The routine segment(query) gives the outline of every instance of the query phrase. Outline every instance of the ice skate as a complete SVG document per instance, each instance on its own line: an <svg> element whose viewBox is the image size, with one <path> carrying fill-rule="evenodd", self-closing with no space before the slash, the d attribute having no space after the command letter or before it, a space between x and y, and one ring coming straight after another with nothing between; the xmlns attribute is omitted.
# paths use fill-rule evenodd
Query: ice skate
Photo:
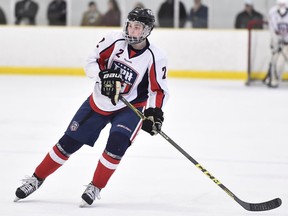
<svg viewBox="0 0 288 216"><path fill-rule="evenodd" d="M263 84L264 84L269 87L269 86L271 82L271 78L269 74L262 80Z"/></svg>
<svg viewBox="0 0 288 216"><path fill-rule="evenodd" d="M101 199L100 192L101 189L100 189L96 187L91 183L87 186L87 187L83 194L82 193L81 199L82 197L82 202L80 203L80 207L83 207L88 206L92 204L94 202L95 198L100 199Z"/></svg>
<svg viewBox="0 0 288 216"><path fill-rule="evenodd" d="M31 177L26 177L26 178L22 180L23 184L22 186L18 187L15 193L16 197L14 200L14 202L17 202L18 200L26 198L28 196L38 189L42 184L45 181L39 179L34 175Z"/></svg>
<svg viewBox="0 0 288 216"><path fill-rule="evenodd" d="M279 84L279 81L276 79L272 79L268 86L271 88L278 88Z"/></svg>

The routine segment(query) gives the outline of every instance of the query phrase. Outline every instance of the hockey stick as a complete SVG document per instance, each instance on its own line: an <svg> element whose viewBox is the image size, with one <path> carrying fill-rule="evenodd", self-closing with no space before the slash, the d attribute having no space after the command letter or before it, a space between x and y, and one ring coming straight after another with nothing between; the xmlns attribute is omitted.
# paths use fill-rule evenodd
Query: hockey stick
<svg viewBox="0 0 288 216"><path fill-rule="evenodd" d="M280 198L276 198L272 200L266 202L258 203L249 203L245 202L240 199L226 187L208 171L194 159L185 151L168 136L161 130L160 129L159 134L171 144L181 153L189 160L198 168L208 177L223 190L232 198L245 209L249 211L264 211L273 209L279 207L282 203L281 199ZM142 112L137 109L123 97L120 94L119 98L124 104L132 110L143 120L147 119L146 118Z"/></svg>

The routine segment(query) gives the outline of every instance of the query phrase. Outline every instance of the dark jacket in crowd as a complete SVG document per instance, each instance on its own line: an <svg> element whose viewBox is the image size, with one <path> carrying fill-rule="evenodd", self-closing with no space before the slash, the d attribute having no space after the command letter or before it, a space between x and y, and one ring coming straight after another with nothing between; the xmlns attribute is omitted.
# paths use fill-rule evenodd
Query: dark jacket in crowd
<svg viewBox="0 0 288 216"><path fill-rule="evenodd" d="M104 26L121 26L121 15L120 11L116 10L109 10L108 12L103 15L101 25Z"/></svg>
<svg viewBox="0 0 288 216"><path fill-rule="evenodd" d="M248 28L248 25L250 21L255 21L259 23L255 25L252 27L255 29L261 29L263 28L263 24L260 22L263 21L263 15L253 9L251 14L250 14L246 11L244 11L240 13L236 16L235 27L237 29L241 29Z"/></svg>
<svg viewBox="0 0 288 216"><path fill-rule="evenodd" d="M192 27L195 28L208 28L208 7L204 5L201 4L201 5L197 11L195 12L192 8L190 11L190 19L192 23Z"/></svg>
<svg viewBox="0 0 288 216"><path fill-rule="evenodd" d="M2 9L0 7L0 24L7 24L7 21L4 13Z"/></svg>
<svg viewBox="0 0 288 216"><path fill-rule="evenodd" d="M67 9L66 1L62 0L55 0L51 2L48 7L48 11L47 13L49 25L60 25L58 26L66 25L66 21Z"/></svg>
<svg viewBox="0 0 288 216"><path fill-rule="evenodd" d="M162 4L158 12L158 19L160 27L174 27L174 0L168 0ZM187 16L185 7L183 3L181 2L179 2L179 25L182 29L184 27L186 22Z"/></svg>
<svg viewBox="0 0 288 216"><path fill-rule="evenodd" d="M38 4L31 0L24 0L16 3L15 8L15 15L16 19L15 24L17 25L21 24L34 25L36 24L35 20L37 12L38 12Z"/></svg>

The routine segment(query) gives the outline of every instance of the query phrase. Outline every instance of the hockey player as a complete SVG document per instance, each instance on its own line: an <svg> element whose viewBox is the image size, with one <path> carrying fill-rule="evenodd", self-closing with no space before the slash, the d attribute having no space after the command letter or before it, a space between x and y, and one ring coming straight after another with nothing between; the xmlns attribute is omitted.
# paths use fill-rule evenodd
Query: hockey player
<svg viewBox="0 0 288 216"><path fill-rule="evenodd" d="M154 26L155 19L151 9L135 8L128 15L123 32L112 32L108 34L99 42L94 51L89 57L85 69L86 75L96 83L92 94L84 102L76 113L67 129L65 133L36 168L32 176L23 180L23 185L17 188L15 201L26 198L40 187L46 178L59 168L68 160L70 156L78 150L85 144L93 146L97 139L102 129L109 123L111 123L111 128L105 149L99 160L91 181L82 195L82 200L81 207L92 204L95 198L100 199L100 192L105 186L120 162L125 152L135 138L141 128L152 135L156 135L161 128L164 119L162 108L166 102L168 97L168 91L166 83L167 61L166 57L161 51L148 41L147 37L149 36ZM119 101L119 93L143 113L148 118L143 121L129 108L121 101Z"/></svg>
<svg viewBox="0 0 288 216"><path fill-rule="evenodd" d="M271 46L272 56L270 64L268 73L264 80L265 83L270 87L278 87L280 81L282 76L284 62L288 60L288 21L288 0L277 0L276 5L269 10L269 28L272 36L271 39Z"/></svg>

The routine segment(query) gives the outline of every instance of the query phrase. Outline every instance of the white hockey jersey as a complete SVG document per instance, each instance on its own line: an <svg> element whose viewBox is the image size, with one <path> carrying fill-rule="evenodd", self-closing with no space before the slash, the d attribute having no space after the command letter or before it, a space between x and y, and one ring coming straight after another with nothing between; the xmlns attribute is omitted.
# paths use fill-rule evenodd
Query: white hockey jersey
<svg viewBox="0 0 288 216"><path fill-rule="evenodd" d="M285 11L287 12L283 15L280 14L276 5L269 10L269 28L272 34L272 38L274 43L285 42L283 43L288 43L288 10Z"/></svg>
<svg viewBox="0 0 288 216"><path fill-rule="evenodd" d="M126 106L121 100L114 106L109 98L101 94L101 81L99 75L99 71L106 69L119 69L123 79L122 85L120 93L125 99L134 104L145 104L149 97L149 101L148 107L154 107L162 108L168 98L168 90L166 81L167 73L167 58L162 52L147 40L147 46L143 49L139 51L135 50L126 42L122 32L111 32L104 37L98 44L91 55L87 58L87 63L85 67L85 71L87 76L95 81L95 84L90 103L92 98L97 110L101 112L110 112L118 110Z"/></svg>

